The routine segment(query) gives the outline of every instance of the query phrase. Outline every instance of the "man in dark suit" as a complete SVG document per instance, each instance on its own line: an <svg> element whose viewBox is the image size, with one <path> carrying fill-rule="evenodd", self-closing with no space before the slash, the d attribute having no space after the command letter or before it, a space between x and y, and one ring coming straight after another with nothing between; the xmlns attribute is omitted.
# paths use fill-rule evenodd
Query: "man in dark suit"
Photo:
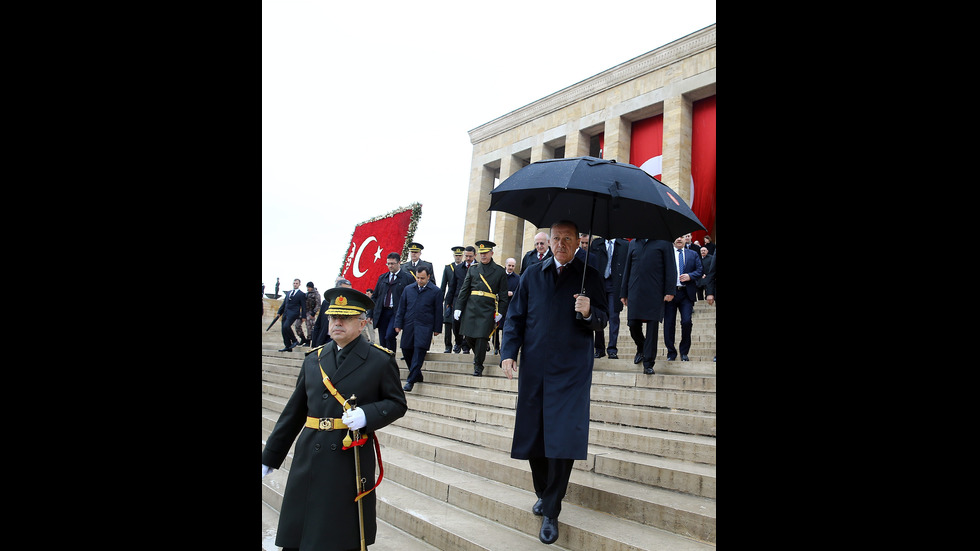
<svg viewBox="0 0 980 551"><path fill-rule="evenodd" d="M549 238L548 233L540 232L534 236L534 249L526 252L522 259L520 271L522 273L528 269L532 265L553 256L553 254L549 247Z"/></svg>
<svg viewBox="0 0 980 551"><path fill-rule="evenodd" d="M697 299L696 294L696 283L702 274L702 265L699 253L695 251L685 247L685 238L690 239L690 233L674 240L673 246L677 269L676 277L672 279L675 287L675 299L664 304L664 340L667 353L667 360L672 361L676 359L678 351L674 345L676 314L680 310L681 318L681 338L679 348L682 361L689 361L688 355L691 345L693 307Z"/></svg>
<svg viewBox="0 0 980 551"><path fill-rule="evenodd" d="M590 246L591 250L590 257L594 255L599 265L599 271L602 276L608 302L609 320L608 324L609 338L607 349L603 332L597 332L595 336L595 348L594 357L601 358L608 352L609 359L618 359L618 350L617 346L620 327L620 319L619 315L623 307L620 297L620 292L629 242L620 238L612 238L602 239L594 239Z"/></svg>
<svg viewBox="0 0 980 551"><path fill-rule="evenodd" d="M454 268L454 273L452 283L447 294L446 300L452 317L458 292L461 287L469 268L474 264L475 253L476 249L472 246L465 246L463 254L463 261ZM468 354L470 349L466 340L460 332L460 320L453 318L453 325L452 329L455 339L456 345L453 349L453 353L459 353Z"/></svg>
<svg viewBox="0 0 980 551"><path fill-rule="evenodd" d="M538 263L525 270L506 317L501 354L501 368L510 380L516 372L519 379L511 458L529 460L534 492L539 499L532 507L533 514L543 516L538 539L549 545L558 538L558 518L574 461L587 458L590 414L590 394L594 359L592 355L594 332L602 330L607 320L606 302L599 273L574 256L578 238L575 223L559 222L551 227L553 259ZM580 296L584 274L585 294ZM515 363L520 353L520 371Z"/></svg>
<svg viewBox="0 0 980 551"><path fill-rule="evenodd" d="M374 288L375 303L373 314L374 323L378 332L380 345L392 351L396 348L396 334L392 323L399 300L403 290L406 286L415 282L414 277L406 271L400 271L400 254L394 252L387 254L386 261L389 271L379 277Z"/></svg>
<svg viewBox="0 0 980 551"><path fill-rule="evenodd" d="M406 287L402 293L393 323L396 333L401 333L401 347L409 370L404 391L411 391L415 383L423 382L422 365L433 338L440 333L443 315L442 308L443 302L441 290L429 279L428 266L420 266L415 274L416 283Z"/></svg>
<svg viewBox="0 0 980 551"><path fill-rule="evenodd" d="M631 241L628 247L620 291L621 301L628 309L627 320L631 336L638 350L633 364L643 363L643 373L654 374L653 366L656 359L659 322L663 319L665 303L673 300L674 284L677 272L670 242L663 240L651 240L643 238Z"/></svg>
<svg viewBox="0 0 980 551"><path fill-rule="evenodd" d="M305 318L306 306L306 294L299 290L300 284L300 279L293 279L293 289L287 293L277 313L282 315L282 320L281 331L285 347L278 352L286 352L291 351L294 347L300 343L291 326L298 320L302 320Z"/></svg>
<svg viewBox="0 0 980 551"><path fill-rule="evenodd" d="M377 533L376 492L370 491L376 480L375 432L402 417L407 412L407 402L400 384L396 362L392 354L366 341L360 334L366 323L365 312L374 306L370 298L354 289L335 287L324 292L332 342L312 350L305 357L295 387L263 449L262 456L263 477L280 466L292 451L292 462L284 490L275 544L282 548L323 549L355 549L375 543ZM364 495L359 502L363 507L363 541L360 530L355 471L355 453L359 459ZM345 449L344 437L353 436L349 431L360 430L366 442ZM340 405L356 394L356 407Z"/></svg>
<svg viewBox="0 0 980 551"><path fill-rule="evenodd" d="M419 259L421 252L425 247L419 243L413 242L408 244L409 260L402 264L401 269L407 272L414 277L419 267L424 266L428 268L429 278L434 285L438 286L435 278L433 266L430 262Z"/></svg>
<svg viewBox="0 0 980 551"><path fill-rule="evenodd" d="M452 310L449 297L450 288L453 283L455 268L463 262L463 258L464 246L456 246L451 248L454 259L452 263L445 265L443 272L442 279L443 285L440 287L443 298L444 308L443 320L445 337L445 348L444 353L450 353L453 349L453 325ZM457 333L455 349L459 352L460 338Z"/></svg>

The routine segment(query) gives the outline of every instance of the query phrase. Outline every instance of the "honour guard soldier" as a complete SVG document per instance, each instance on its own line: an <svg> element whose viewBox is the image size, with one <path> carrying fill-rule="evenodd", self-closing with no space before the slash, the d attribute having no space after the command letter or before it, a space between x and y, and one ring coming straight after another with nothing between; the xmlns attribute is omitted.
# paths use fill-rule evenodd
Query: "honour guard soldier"
<svg viewBox="0 0 980 551"><path fill-rule="evenodd" d="M426 265L430 279L434 285L438 286L435 277L433 265L429 261L420 260L420 256L421 252L425 247L419 243L413 242L408 244L409 256L409 260L401 265L401 270L409 273L414 278L418 268Z"/></svg>
<svg viewBox="0 0 980 551"><path fill-rule="evenodd" d="M496 329L496 323L504 317L509 301L506 271L492 260L494 243L484 240L476 243L480 261L472 266L467 272L455 300L454 319L460 320L460 332L474 353L474 376L481 376L484 368L483 364L491 335Z"/></svg>
<svg viewBox="0 0 980 551"><path fill-rule="evenodd" d="M451 249L453 253L453 262L446 265L443 272L442 280L443 284L441 288L443 299L445 313L443 318L445 339L445 348L444 353L450 353L453 349L453 326L452 307L450 291L454 277L456 267L462 264L464 248L463 246L456 246ZM460 346L460 338L457 332L455 349L458 353Z"/></svg>
<svg viewBox="0 0 980 551"><path fill-rule="evenodd" d="M393 352L367 342L359 335L366 322L366 312L374 306L372 299L355 289L336 287L324 292L332 341L307 353L295 388L266 443L262 454L263 476L282 465L295 439L293 458L284 492L275 545L286 548L344 551L361 548L375 542L377 532L375 482L377 458L380 462L380 448L376 443L374 432L405 415L407 404ZM356 407L350 407L352 395L356 396Z"/></svg>

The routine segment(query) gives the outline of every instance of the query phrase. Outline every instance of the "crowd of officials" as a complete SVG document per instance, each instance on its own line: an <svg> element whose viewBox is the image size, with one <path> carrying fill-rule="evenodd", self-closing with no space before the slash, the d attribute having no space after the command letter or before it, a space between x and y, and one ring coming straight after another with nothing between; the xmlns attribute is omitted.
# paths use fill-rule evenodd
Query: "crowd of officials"
<svg viewBox="0 0 980 551"><path fill-rule="evenodd" d="M596 358L618 359L620 316L625 308L628 330L638 350L632 361L653 375L661 320L667 360L689 361L694 303L701 298L714 305L716 247L707 236L703 247L686 234L671 241L593 237L580 233L574 223L562 220L534 237L534 248L522 256L520 273L515 258L508 258L502 266L493 261L493 241L477 241L474 246L452 246L453 261L444 266L438 279L433 264L421 259L422 244L409 243L409 259L403 263L398 252L386 256L388 269L365 294L351 288L350 282L340 277L322 298L311 281L302 292L297 278L279 309L285 353L302 344L313 348L306 354L297 385L263 450L263 477L281 465L292 442L299 436L284 496L276 544L284 548L349 549L374 542L376 531L375 500L370 488L359 501L360 513L345 496L358 491L349 478L328 473L354 471L353 454L334 453L350 449L350 439L340 441L345 428L373 443L380 462L380 450L372 433L403 416L408 408L404 393L423 381L422 365L433 338L444 332L444 353L473 354L473 376L482 376L487 353L491 346L505 377L519 377L512 457L529 461L536 501L529 510L542 518L539 539L548 545L558 539L558 518L574 461L586 458L592 370ZM366 452L357 465L359 480L374 481L375 458ZM409 375L401 387L395 351L398 335ZM675 347L674 334L679 312L681 338ZM356 406L342 398L356 393ZM316 518L332 518L332 523L316 522Z"/></svg>

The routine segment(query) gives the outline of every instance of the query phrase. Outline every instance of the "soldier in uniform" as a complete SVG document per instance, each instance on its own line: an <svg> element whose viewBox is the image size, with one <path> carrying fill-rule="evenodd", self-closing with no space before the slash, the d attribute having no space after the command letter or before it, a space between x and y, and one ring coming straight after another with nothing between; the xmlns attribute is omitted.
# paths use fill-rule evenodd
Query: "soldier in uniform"
<svg viewBox="0 0 980 551"><path fill-rule="evenodd" d="M374 432L403 416L408 409L393 351L368 343L359 335L366 322L366 311L374 307L373 300L355 289L336 287L324 292L332 341L310 351L305 357L296 386L262 452L263 476L282 465L295 439L293 459L285 487L275 544L285 549L334 550L338 551L359 549L361 542L354 455L359 453L363 491L369 492L362 498L365 545L374 544L377 532L375 491L376 450ZM345 438L359 429L367 443L345 449ZM346 411L340 402L349 398L356 394L356 407Z"/></svg>
<svg viewBox="0 0 980 551"><path fill-rule="evenodd" d="M409 256L409 260L401 265L401 270L407 272L415 278L415 274L420 266L426 266L431 280L434 285L438 286L435 277L433 265L429 262L420 259L421 252L425 247L419 243L413 242L408 244Z"/></svg>
<svg viewBox="0 0 980 551"><path fill-rule="evenodd" d="M472 246L465 246L463 254L463 262L455 266L452 280L449 284L446 301L451 312L454 310L456 297L470 266L474 264L476 249ZM452 330L456 344L452 351L454 353L458 353L469 354L469 346L460 331L460 322L458 318L453 317L453 325Z"/></svg>
<svg viewBox="0 0 980 551"><path fill-rule="evenodd" d="M507 277L504 268L492 261L494 242L484 240L476 243L480 261L468 270L455 299L454 319L460 319L460 332L474 353L474 376L481 376L484 369L484 362L491 334L496 328L496 323L505 316L509 302Z"/></svg>
<svg viewBox="0 0 980 551"><path fill-rule="evenodd" d="M453 253L453 262L446 265L444 269L442 278L443 286L440 288L443 295L444 311L445 310L443 319L445 339L445 348L444 353L450 353L453 349L453 325L452 310L449 292L453 281L455 268L463 262L463 258L464 246L456 246L451 249ZM457 332L456 337L456 350L459 350L460 342L460 338Z"/></svg>
<svg viewBox="0 0 980 551"><path fill-rule="evenodd" d="M306 332L308 336L304 336L301 328L299 334L301 338L301 345L310 346L313 340L315 320L321 301L321 296L312 281L307 282L306 305L306 312L305 323L307 330Z"/></svg>

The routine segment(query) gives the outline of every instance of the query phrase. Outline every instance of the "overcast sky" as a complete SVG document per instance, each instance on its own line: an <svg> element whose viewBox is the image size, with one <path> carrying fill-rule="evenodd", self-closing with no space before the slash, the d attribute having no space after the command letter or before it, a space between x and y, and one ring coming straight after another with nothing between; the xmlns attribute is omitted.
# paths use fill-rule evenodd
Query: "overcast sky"
<svg viewBox="0 0 980 551"><path fill-rule="evenodd" d="M418 202L423 210L414 239L426 246L421 256L438 267L452 260L451 247L462 243L472 150L467 131L603 71L715 23L715 1L628 0L541 2L530 0L496 0L492 2L431 1L411 2L383 0L367 3L329 1L265 0L263 4L262 71L262 282L270 293L280 277L280 291L290 289L293 278L314 282L322 295L339 273L356 224Z"/></svg>

